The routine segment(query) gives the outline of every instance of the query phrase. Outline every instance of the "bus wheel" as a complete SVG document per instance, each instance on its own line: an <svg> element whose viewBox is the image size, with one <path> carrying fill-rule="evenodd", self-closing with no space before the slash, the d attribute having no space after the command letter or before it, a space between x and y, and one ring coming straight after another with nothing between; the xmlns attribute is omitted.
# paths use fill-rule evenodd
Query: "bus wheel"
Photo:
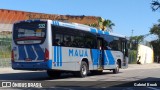
<svg viewBox="0 0 160 90"><path fill-rule="evenodd" d="M116 67L117 68L113 69L113 73L116 74L119 72L119 63L117 61Z"/></svg>
<svg viewBox="0 0 160 90"><path fill-rule="evenodd" d="M48 70L47 71L47 75L50 77L55 78L60 77L61 73L60 71Z"/></svg>
<svg viewBox="0 0 160 90"><path fill-rule="evenodd" d="M86 62L84 61L81 62L80 71L76 72L76 76L82 77L83 78L87 76L88 72L88 66Z"/></svg>

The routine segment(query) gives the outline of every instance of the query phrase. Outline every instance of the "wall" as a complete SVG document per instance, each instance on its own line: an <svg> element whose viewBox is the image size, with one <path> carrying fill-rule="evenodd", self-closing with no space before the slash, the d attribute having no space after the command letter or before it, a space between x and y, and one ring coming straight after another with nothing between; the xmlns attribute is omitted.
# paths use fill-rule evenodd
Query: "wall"
<svg viewBox="0 0 160 90"><path fill-rule="evenodd" d="M139 44L138 47L138 51L137 62L139 60L141 64L152 63L153 63L154 59L153 58L154 54L153 56L153 49L147 46Z"/></svg>

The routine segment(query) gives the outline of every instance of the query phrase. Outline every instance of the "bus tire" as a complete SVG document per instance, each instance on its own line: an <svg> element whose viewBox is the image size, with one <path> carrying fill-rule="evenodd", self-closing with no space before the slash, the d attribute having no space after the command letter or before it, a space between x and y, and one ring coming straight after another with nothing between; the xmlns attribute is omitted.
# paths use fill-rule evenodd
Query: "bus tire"
<svg viewBox="0 0 160 90"><path fill-rule="evenodd" d="M60 77L61 73L60 71L48 70L47 71L47 75L52 78L55 78Z"/></svg>
<svg viewBox="0 0 160 90"><path fill-rule="evenodd" d="M86 62L84 61L81 62L80 71L76 72L76 76L82 77L83 78L87 76L88 72L88 66Z"/></svg>
<svg viewBox="0 0 160 90"><path fill-rule="evenodd" d="M113 69L113 74L117 74L119 71L119 63L117 61L116 67L117 68Z"/></svg>

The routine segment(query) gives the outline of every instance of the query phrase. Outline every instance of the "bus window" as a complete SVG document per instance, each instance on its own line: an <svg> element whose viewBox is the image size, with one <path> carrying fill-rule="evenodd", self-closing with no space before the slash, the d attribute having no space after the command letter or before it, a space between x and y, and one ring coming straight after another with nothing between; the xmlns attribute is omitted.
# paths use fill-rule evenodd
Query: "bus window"
<svg viewBox="0 0 160 90"><path fill-rule="evenodd" d="M55 38L53 41L53 45L58 46L62 46L63 39L63 35L61 34L57 34L56 33Z"/></svg>
<svg viewBox="0 0 160 90"><path fill-rule="evenodd" d="M91 48L89 49L94 48L96 47L95 42L95 38L92 36L88 34L89 35L85 35L84 39L85 37L85 48Z"/></svg>
<svg viewBox="0 0 160 90"><path fill-rule="evenodd" d="M46 26L47 28L46 24L47 26L46 22L35 22L31 23L27 22L21 22L23 23L18 23L14 25L13 36L13 38L16 44L37 44L41 43L45 40L46 34Z"/></svg>
<svg viewBox="0 0 160 90"><path fill-rule="evenodd" d="M111 50L111 48L108 42L104 40L104 45L103 49L106 50Z"/></svg>
<svg viewBox="0 0 160 90"><path fill-rule="evenodd" d="M105 37L104 35L105 40L107 45L106 45L108 48L109 49L118 51L119 49L121 52L121 42L118 37L106 35Z"/></svg>
<svg viewBox="0 0 160 90"><path fill-rule="evenodd" d="M71 40L71 36L67 35L64 35L64 39L63 43L64 41L64 46L69 47L71 47L72 41Z"/></svg>

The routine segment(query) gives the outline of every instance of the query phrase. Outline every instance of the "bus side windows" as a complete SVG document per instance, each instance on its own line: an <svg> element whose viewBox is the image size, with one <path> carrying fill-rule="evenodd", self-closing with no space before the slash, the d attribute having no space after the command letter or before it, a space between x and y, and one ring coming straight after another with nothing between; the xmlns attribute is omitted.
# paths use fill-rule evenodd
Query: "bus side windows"
<svg viewBox="0 0 160 90"><path fill-rule="evenodd" d="M97 39L93 36L89 34L86 34L84 38L86 39L84 39L85 41L84 42L85 46L84 44L85 48L95 49L97 47L96 40L94 39Z"/></svg>
<svg viewBox="0 0 160 90"><path fill-rule="evenodd" d="M64 35L64 39L63 43L64 41L64 46L69 47L73 46L72 45L72 43L71 36L67 35ZM73 37L72 38L73 40Z"/></svg>
<svg viewBox="0 0 160 90"><path fill-rule="evenodd" d="M71 28L65 28L53 26L52 28L52 32L53 38L52 36L53 41L53 45L56 46L72 47L83 48L91 48L89 49L93 48L95 49L97 44L96 43L96 39L95 41L96 37L95 36L87 32L78 30L75 30Z"/></svg>
<svg viewBox="0 0 160 90"><path fill-rule="evenodd" d="M63 46L61 45L63 40L63 35L61 34L56 34L54 39L53 40L53 45L58 46Z"/></svg>
<svg viewBox="0 0 160 90"><path fill-rule="evenodd" d="M60 46L59 39L55 39L53 43L55 46Z"/></svg>
<svg viewBox="0 0 160 90"><path fill-rule="evenodd" d="M105 36L105 45L106 43L105 47L106 45L107 50L116 50L116 51L120 49L121 49L121 45L119 44L121 44L118 37L112 36L107 36L109 35Z"/></svg>
<svg viewBox="0 0 160 90"><path fill-rule="evenodd" d="M112 49L111 46L112 48L111 44L110 44L106 41L104 41L104 50L111 50Z"/></svg>

